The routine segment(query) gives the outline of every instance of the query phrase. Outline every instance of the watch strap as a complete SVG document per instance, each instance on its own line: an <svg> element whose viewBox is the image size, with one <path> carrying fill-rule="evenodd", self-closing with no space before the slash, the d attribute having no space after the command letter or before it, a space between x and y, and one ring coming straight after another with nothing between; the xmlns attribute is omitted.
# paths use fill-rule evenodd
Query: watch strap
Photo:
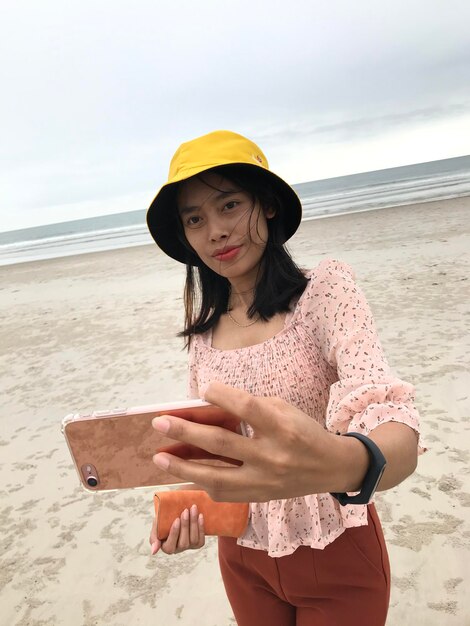
<svg viewBox="0 0 470 626"><path fill-rule="evenodd" d="M368 504L374 494L386 466L386 459L378 446L368 437L360 433L350 432L342 436L354 437L363 443L367 449L370 460L369 467L363 481L361 489L356 495L348 495L348 493L331 493L332 496L338 500L341 505L354 504Z"/></svg>

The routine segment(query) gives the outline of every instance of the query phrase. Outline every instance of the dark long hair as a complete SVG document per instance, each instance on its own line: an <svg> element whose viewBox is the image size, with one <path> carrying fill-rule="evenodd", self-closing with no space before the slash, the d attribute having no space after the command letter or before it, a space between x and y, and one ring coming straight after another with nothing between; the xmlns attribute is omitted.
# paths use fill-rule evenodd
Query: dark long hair
<svg viewBox="0 0 470 626"><path fill-rule="evenodd" d="M277 313L289 311L290 303L293 298L302 294L308 282L304 273L296 264L285 246L282 215L290 207L282 206L272 181L267 177L259 175L257 169L229 165L210 169L236 185L252 197L253 205L258 201L262 210L273 209L275 213L273 217L267 220L268 237L261 261L253 302L247 312L249 319L257 315L263 320L267 321ZM186 264L186 280L184 292L185 316L184 330L177 335L187 338L186 346L190 342L192 335L206 332L217 323L221 315L227 311L230 294L230 282L200 262L197 266ZM190 253L195 254L185 236L181 219L177 219L177 234ZM203 174L197 176L206 184Z"/></svg>

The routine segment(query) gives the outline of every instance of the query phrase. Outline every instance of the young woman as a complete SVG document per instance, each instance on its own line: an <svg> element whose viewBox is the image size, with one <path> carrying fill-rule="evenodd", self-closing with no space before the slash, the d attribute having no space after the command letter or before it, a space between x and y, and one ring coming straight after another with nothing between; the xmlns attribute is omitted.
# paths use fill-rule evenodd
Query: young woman
<svg viewBox="0 0 470 626"><path fill-rule="evenodd" d="M242 136L226 131L217 131L181 145L171 163L169 180L157 195L148 212L148 226L156 242L165 253L186 265L185 327L182 333L190 347L190 396L203 398L240 416L248 425L249 439L219 428L192 424L173 417L157 418L153 426L171 437L241 461L240 467L222 469L185 461L167 453L154 456L155 463L185 480L197 483L216 500L251 501L249 527L240 539L219 538L219 559L225 587L239 626L342 625L380 626L385 623L389 599L390 575L386 546L374 505L369 503L376 488L387 489L398 484L415 470L418 447L418 416L413 404L413 387L392 376L380 346L370 310L347 264L328 260L305 272L293 262L284 245L300 225L301 205L293 189L268 169L266 158L258 146ZM153 555L159 550L171 554L204 545L204 521L194 505L176 520L165 543L157 540L154 528L150 538Z"/></svg>

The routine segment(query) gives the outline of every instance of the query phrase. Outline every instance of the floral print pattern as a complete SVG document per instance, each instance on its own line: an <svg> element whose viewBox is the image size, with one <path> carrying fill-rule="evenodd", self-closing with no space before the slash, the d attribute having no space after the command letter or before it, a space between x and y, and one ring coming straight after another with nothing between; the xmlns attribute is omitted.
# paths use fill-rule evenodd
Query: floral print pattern
<svg viewBox="0 0 470 626"><path fill-rule="evenodd" d="M216 380L261 396L277 396L298 407L333 433L358 432L366 434L382 423L394 421L406 424L419 433L418 414L413 404L413 386L395 377L390 370L380 344L370 309L362 292L355 282L351 268L343 262L325 259L313 270L307 272L309 282L303 294L291 307L282 330L267 341L249 347L231 350L213 349L211 331L192 337L189 359L189 396L202 397L209 383ZM273 557L288 555L301 545L322 549L340 535L346 528L368 524L366 505L341 506L330 494L314 494L302 497L250 504L251 520L245 533L238 541L239 545L267 551ZM419 441L419 451L423 452L425 446Z"/></svg>

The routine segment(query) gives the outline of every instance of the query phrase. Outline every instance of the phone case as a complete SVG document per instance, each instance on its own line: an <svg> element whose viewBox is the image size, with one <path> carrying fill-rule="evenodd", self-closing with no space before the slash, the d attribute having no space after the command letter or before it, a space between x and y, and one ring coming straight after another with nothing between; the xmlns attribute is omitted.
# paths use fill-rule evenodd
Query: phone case
<svg viewBox="0 0 470 626"><path fill-rule="evenodd" d="M153 418L159 415L170 414L198 423L220 426L235 431L240 427L240 420L222 409L199 400L192 400L157 405L102 411L98 411L89 415L71 414L65 417L62 423L62 431L65 437L82 485L89 491L104 491L121 489L180 484L184 482L159 468L152 461L153 456L157 451L167 450L179 456L212 465L234 465L228 460L216 459L201 450L175 442L154 430L151 423Z"/></svg>
<svg viewBox="0 0 470 626"><path fill-rule="evenodd" d="M204 515L204 530L206 535L226 536L238 538L243 534L247 526L249 517L249 504L245 503L214 502L204 490L175 490L173 491L161 491L154 494L155 513L157 522L157 538L162 541L167 538L174 520L181 515L186 508L190 509L193 504L197 504L198 512Z"/></svg>

